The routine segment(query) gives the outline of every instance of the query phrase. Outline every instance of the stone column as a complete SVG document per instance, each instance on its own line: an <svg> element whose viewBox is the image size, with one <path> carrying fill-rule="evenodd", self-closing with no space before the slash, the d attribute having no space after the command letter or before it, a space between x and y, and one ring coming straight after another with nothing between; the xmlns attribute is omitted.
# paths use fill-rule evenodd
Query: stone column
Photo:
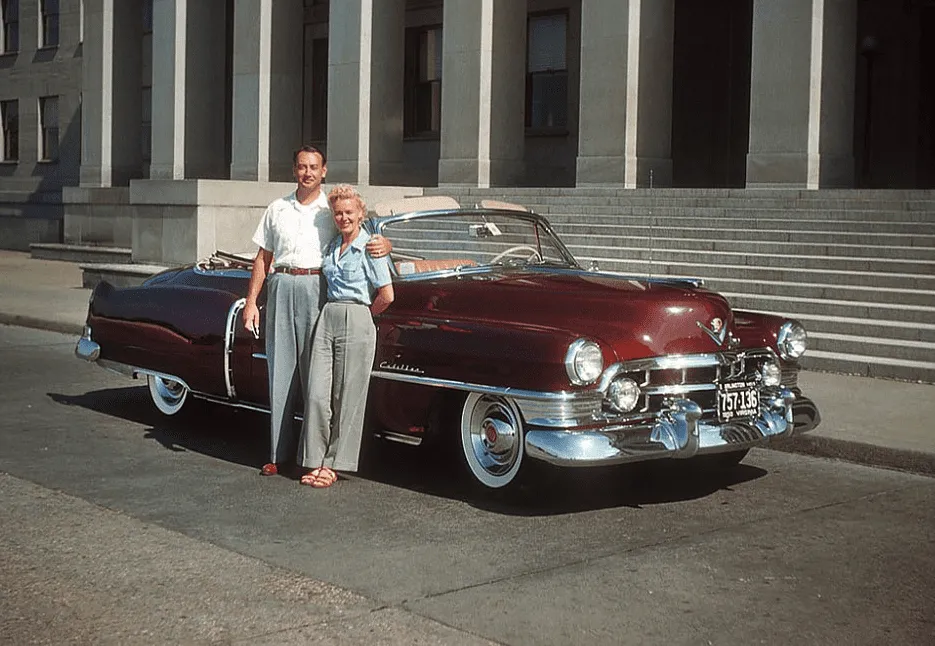
<svg viewBox="0 0 935 646"><path fill-rule="evenodd" d="M154 0L153 17L153 66L152 97L154 108L152 118L152 156L150 175L151 179L226 178L230 172L224 156L229 133L226 121L227 91L226 76L226 2L222 0Z"/></svg>
<svg viewBox="0 0 935 646"><path fill-rule="evenodd" d="M438 185L465 185L483 187L514 185L522 175L525 137L524 120L525 90L526 3L513 0L445 0L443 17L442 106Z"/></svg>
<svg viewBox="0 0 935 646"><path fill-rule="evenodd" d="M82 155L80 173L80 185L90 187L126 186L131 178L140 177L142 170L140 139L141 133L141 50L139 45L142 35L141 0L86 0L84 10L85 32L82 54Z"/></svg>
<svg viewBox="0 0 935 646"><path fill-rule="evenodd" d="M296 53L302 51L303 7L301 0L235 0L234 9L232 146L231 179L263 181L287 181L291 179L292 153L301 145L302 75L302 58Z"/></svg>
<svg viewBox="0 0 935 646"><path fill-rule="evenodd" d="M856 0L790 0L781 4L770 0L754 0L751 84L750 138L745 182L748 188L778 187L801 188L848 187L854 185L853 134L856 20L857 14Z"/></svg>
<svg viewBox="0 0 935 646"><path fill-rule="evenodd" d="M402 161L405 0L343 0L329 4L328 135L327 139L328 179L332 182L347 182L362 185L398 182L401 178Z"/></svg>
<svg viewBox="0 0 935 646"><path fill-rule="evenodd" d="M578 186L598 185L621 186L628 188L671 185L672 171L671 149L672 69L674 30L674 0L629 0L625 2L582 2L581 84L579 116L579 144L576 182Z"/></svg>

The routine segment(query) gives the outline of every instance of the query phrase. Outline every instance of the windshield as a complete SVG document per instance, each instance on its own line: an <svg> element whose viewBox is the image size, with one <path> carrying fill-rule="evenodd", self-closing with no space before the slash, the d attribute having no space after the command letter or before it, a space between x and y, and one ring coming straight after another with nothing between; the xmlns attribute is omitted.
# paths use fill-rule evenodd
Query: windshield
<svg viewBox="0 0 935 646"><path fill-rule="evenodd" d="M399 219L390 218L384 223L382 232L393 244L392 258L398 275L415 274L448 269L476 267L524 267L534 265L578 267L572 256L542 221L536 218L500 212L471 212L465 213L430 215Z"/></svg>

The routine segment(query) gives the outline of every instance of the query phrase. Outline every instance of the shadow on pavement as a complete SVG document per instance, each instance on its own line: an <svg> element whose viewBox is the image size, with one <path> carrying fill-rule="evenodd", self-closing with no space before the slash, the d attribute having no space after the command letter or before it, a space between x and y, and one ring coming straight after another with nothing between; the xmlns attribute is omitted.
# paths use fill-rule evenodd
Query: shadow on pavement
<svg viewBox="0 0 935 646"><path fill-rule="evenodd" d="M361 459L361 469L354 477L433 496L462 501L480 509L505 515L536 516L564 514L618 507L640 508L644 506L699 499L767 475L766 470L743 464L729 468L708 468L686 461L663 461L608 467L584 468L558 468L528 460L520 479L508 491L490 490L479 486L466 476L455 451L424 447L408 447L365 436ZM191 451L233 463L258 468L265 462L268 450L268 418L265 414L193 400L178 415L166 417L154 409L145 387L98 390L75 396L52 393L48 395L56 404L76 406L146 426L144 438L156 441L168 451Z"/></svg>

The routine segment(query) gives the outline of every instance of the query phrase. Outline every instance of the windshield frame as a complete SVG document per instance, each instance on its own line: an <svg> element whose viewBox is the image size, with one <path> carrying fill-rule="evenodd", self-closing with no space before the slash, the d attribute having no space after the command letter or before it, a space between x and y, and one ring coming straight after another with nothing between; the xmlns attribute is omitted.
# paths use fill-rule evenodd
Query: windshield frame
<svg viewBox="0 0 935 646"><path fill-rule="evenodd" d="M394 262L390 262L394 281L421 280L449 275L473 273L487 273L495 271L523 270L553 268L557 270L582 270L581 266L544 216L532 212L509 209L481 208L464 208L455 210L449 209L418 211L383 216L371 217L364 221L369 233L384 235L392 242L392 237L385 232L388 225L419 219L444 217L485 216L493 216L526 221L549 237L553 245L559 252L567 265L562 265L551 263L536 263L520 264L506 263L493 265L487 264L429 271L413 274L400 275L397 271Z"/></svg>

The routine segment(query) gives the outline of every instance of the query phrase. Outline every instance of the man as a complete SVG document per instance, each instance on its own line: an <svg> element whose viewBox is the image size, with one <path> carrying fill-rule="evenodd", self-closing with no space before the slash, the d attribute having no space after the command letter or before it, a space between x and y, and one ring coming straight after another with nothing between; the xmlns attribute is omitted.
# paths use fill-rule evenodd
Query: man
<svg viewBox="0 0 935 646"><path fill-rule="evenodd" d="M297 445L293 419L296 392L301 385L302 394L307 392L313 329L319 314L320 305L322 252L337 233L327 198L320 187L327 174L325 154L314 146L304 146L294 153L293 173L297 184L294 193L269 204L252 239L259 248L253 263L243 315L244 326L258 336L260 319L257 298L269 275L265 336L266 340L270 393L271 427L270 461L261 468L261 475L276 475L287 454ZM386 256L392 248L384 238L375 235L366 250L374 257Z"/></svg>

